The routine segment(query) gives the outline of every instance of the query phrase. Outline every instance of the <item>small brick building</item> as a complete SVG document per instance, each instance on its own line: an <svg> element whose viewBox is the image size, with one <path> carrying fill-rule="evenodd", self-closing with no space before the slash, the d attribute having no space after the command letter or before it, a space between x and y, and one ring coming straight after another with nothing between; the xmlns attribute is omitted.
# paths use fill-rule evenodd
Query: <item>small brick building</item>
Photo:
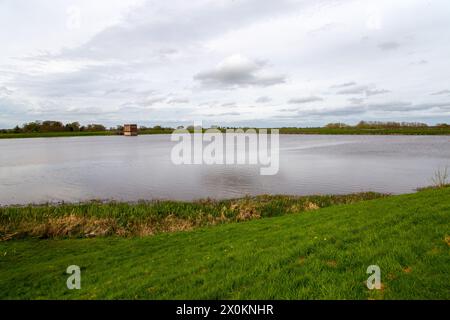
<svg viewBox="0 0 450 320"><path fill-rule="evenodd" d="M124 135L127 136L137 136L138 134L138 126L135 124L125 124L124 127Z"/></svg>

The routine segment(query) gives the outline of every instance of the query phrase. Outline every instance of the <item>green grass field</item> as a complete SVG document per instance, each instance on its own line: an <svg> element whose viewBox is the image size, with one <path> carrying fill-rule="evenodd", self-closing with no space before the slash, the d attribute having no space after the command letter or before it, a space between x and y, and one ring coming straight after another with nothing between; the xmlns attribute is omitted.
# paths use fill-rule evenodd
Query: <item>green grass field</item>
<svg viewBox="0 0 450 320"><path fill-rule="evenodd" d="M144 237L123 237L113 236L88 239L36 239L30 238L0 242L0 299L250 299L450 299L450 188L421 191L415 194L386 197L349 204L334 205L324 208L242 222L202 227L190 231L167 233ZM70 291L66 287L66 267L78 264L81 268L81 290ZM369 265L378 265L381 269L382 290L369 291L365 284L368 277L366 270Z"/></svg>

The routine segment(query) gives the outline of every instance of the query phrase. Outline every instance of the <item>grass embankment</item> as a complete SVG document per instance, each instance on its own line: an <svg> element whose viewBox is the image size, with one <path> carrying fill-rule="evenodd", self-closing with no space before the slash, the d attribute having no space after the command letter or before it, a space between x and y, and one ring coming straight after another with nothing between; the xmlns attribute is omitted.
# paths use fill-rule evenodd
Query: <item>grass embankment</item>
<svg viewBox="0 0 450 320"><path fill-rule="evenodd" d="M0 298L110 299L114 298L147 299L324 299L450 299L450 188L425 190L415 194L388 197L276 217L203 228L187 232L165 233L149 237L103 237L90 239L41 240L33 239L0 242ZM66 268L73 264L81 266L82 289L71 291L66 288ZM381 269L382 290L369 291L365 285L367 277L366 270L369 265L378 265Z"/></svg>

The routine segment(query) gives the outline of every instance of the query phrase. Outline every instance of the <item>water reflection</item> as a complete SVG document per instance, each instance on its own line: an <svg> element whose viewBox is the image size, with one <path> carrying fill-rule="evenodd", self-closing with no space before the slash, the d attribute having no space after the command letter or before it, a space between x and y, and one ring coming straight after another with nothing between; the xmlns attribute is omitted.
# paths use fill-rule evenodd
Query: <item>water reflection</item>
<svg viewBox="0 0 450 320"><path fill-rule="evenodd" d="M204 165L176 166L171 163L170 154L173 143L168 135L130 137L94 137L6 140L0 140L0 205L62 201L74 202L95 199L113 199L127 201L143 199L168 199L189 200L209 197L214 198L228 198L260 194L282 194L345 193L371 190L380 192L401 193L413 191L416 187L428 185L435 170L450 164L450 137L441 136L319 136L286 135L280 137L280 172L274 176L260 176L259 166L240 165L228 166L222 165L208 166Z"/></svg>

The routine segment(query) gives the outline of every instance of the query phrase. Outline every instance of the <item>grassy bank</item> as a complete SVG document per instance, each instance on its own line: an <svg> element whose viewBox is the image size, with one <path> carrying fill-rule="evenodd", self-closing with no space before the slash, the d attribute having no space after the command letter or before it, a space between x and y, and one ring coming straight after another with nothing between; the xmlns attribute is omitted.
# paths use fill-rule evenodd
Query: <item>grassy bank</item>
<svg viewBox="0 0 450 320"><path fill-rule="evenodd" d="M389 129L365 129L350 127L348 128L283 128L279 129L280 134L313 134L336 135L450 135L450 127L446 128L442 127L405 128ZM102 131L98 132L48 132L26 133L0 133L0 139L29 138L69 137L96 136L109 136L118 135L118 133L114 131ZM162 129L146 129L139 132L140 135L164 134L171 134L173 129L164 128Z"/></svg>
<svg viewBox="0 0 450 320"><path fill-rule="evenodd" d="M20 207L0 207L0 239L4 240L30 237L43 238L117 236L146 236L164 232L184 231L205 226L244 221L314 210L335 205L346 204L383 197L384 195L376 193L359 193L347 195L297 196L262 196L220 201L206 200L194 202L176 202L172 201L142 202L134 204L113 202L109 203L94 202L77 204L49 205Z"/></svg>
<svg viewBox="0 0 450 320"><path fill-rule="evenodd" d="M388 197L290 214L269 218L202 228L186 232L165 233L149 237L102 237L91 239L38 240L34 239L6 241L0 243L0 298L110 299L114 298L145 299L274 299L450 299L450 188L425 190L414 194ZM66 267L73 264L81 266L82 290L69 291L66 287ZM381 268L382 289L370 291L365 285L367 266L376 264Z"/></svg>

